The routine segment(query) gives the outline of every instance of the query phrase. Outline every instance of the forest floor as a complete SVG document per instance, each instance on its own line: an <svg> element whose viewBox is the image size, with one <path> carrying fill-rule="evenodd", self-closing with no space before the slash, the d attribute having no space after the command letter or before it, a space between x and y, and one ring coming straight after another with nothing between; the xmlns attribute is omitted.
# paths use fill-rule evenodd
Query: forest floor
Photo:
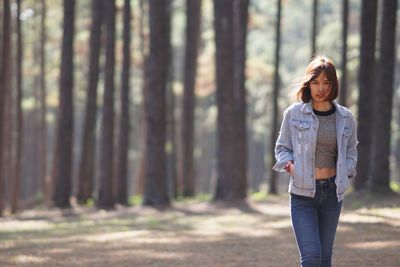
<svg viewBox="0 0 400 267"><path fill-rule="evenodd" d="M214 204L186 201L174 204L172 208L163 211L137 206L125 208L120 207L113 211L99 211L93 208L77 207L68 211L36 209L22 212L16 216L7 216L0 219L0 266L97 266L224 266L271 266L284 267L299 266L297 249L291 227L287 193L279 196L269 196L261 201L251 201L230 207ZM342 267L362 267L366 266L393 267L400 267L400 195L382 198L351 194L346 198L335 243L333 266Z"/></svg>

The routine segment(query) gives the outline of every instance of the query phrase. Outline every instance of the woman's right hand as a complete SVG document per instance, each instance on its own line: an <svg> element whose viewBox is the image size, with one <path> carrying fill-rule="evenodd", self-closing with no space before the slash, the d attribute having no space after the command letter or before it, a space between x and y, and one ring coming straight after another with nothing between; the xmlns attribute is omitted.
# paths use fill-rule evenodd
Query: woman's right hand
<svg viewBox="0 0 400 267"><path fill-rule="evenodd" d="M290 163L289 168L289 174L292 176L294 176L294 172L295 168L294 163Z"/></svg>
<svg viewBox="0 0 400 267"><path fill-rule="evenodd" d="M291 160L287 162L284 168L286 171L287 172L291 175L293 176L294 172L294 162Z"/></svg>

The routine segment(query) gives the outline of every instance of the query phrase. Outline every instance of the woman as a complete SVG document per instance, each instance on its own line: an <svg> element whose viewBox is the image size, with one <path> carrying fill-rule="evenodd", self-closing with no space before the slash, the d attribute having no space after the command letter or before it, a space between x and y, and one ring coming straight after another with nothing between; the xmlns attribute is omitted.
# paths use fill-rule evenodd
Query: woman
<svg viewBox="0 0 400 267"><path fill-rule="evenodd" d="M356 124L350 111L346 108L338 104L334 100L338 95L339 85L334 64L330 59L322 56L317 56L309 64L302 82L296 92L296 97L299 103L293 104L284 111L284 116L275 150L275 155L277 162L273 168L275 171L282 172L287 171L290 175L289 192L290 192L291 216L293 228L301 258L301 266L305 267L314 266L331 266L332 250L343 199L344 193L349 186L349 180L356 175L357 152L356 148L357 144Z"/></svg>

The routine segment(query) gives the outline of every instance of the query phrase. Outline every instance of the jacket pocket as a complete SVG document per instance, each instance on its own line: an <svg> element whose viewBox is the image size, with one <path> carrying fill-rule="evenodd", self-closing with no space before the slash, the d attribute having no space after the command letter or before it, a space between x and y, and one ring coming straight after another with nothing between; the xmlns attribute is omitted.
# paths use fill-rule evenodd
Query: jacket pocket
<svg viewBox="0 0 400 267"><path fill-rule="evenodd" d="M352 132L351 128L349 128L345 127L343 133L342 137L342 141L343 149L346 149L348 143L351 135L352 133Z"/></svg>
<svg viewBox="0 0 400 267"><path fill-rule="evenodd" d="M349 178L347 176L343 176L339 181L338 187L337 190L338 194L342 194L346 192L345 191L349 188L350 184Z"/></svg>
<svg viewBox="0 0 400 267"><path fill-rule="evenodd" d="M347 137L351 137L350 136L352 132L351 128L346 128L348 127L344 128L344 130L343 135Z"/></svg>
<svg viewBox="0 0 400 267"><path fill-rule="evenodd" d="M309 140L311 136L310 130L311 124L311 122L310 121L306 121L293 119L292 122L293 130L292 137L298 137L296 138L298 139L293 141L297 141L300 143L307 143Z"/></svg>

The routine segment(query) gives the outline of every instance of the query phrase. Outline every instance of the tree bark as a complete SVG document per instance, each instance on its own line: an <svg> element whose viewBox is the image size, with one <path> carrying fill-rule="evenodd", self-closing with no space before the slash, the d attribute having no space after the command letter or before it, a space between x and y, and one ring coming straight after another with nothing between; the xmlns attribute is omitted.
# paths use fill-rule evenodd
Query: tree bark
<svg viewBox="0 0 400 267"><path fill-rule="evenodd" d="M349 2L349 0L343 0L342 7L342 43L341 72L342 72L341 76L341 80L339 94L339 100L342 106L347 106L347 46L348 24Z"/></svg>
<svg viewBox="0 0 400 267"><path fill-rule="evenodd" d="M280 29L281 19L281 11L282 5L281 0L277 0L277 14L276 31L275 64L274 82L273 101L273 107L272 120L271 124L272 126L270 148L271 146L271 166L273 166L275 159L274 155L275 145L277 138L279 129L278 122L279 115L278 108L278 101L280 82L279 68L280 62L280 45L281 33ZM278 194L277 179L277 173L270 168L270 172L269 191L270 194Z"/></svg>
<svg viewBox="0 0 400 267"><path fill-rule="evenodd" d="M246 110L244 80L245 60L246 56L245 52L247 21L247 13L248 1L214 0L214 21L216 48L216 76L217 82L218 130L217 138L218 142L217 155L218 176L214 198L215 201L222 201L243 200L247 194L247 180L246 167L247 163L246 134Z"/></svg>
<svg viewBox="0 0 400 267"><path fill-rule="evenodd" d="M400 136L396 136L394 151L395 163L395 177L397 178L397 182L399 182L400 172ZM400 97L398 94L395 98L395 104L394 102L395 107L396 121L396 127L400 127Z"/></svg>
<svg viewBox="0 0 400 267"><path fill-rule="evenodd" d="M117 203L124 205L128 205L128 161L130 125L130 103L129 98L130 84L129 80L130 76L130 43L131 39L130 35L131 11L130 0L125 0L124 5L123 28L123 52L122 75L121 79L122 83L121 90L121 109L120 128L118 141L119 141L118 167L117 176L118 180Z"/></svg>
<svg viewBox="0 0 400 267"><path fill-rule="evenodd" d="M382 2L383 6L381 15L382 19L380 34L380 58L378 64L377 78L379 87L375 87L373 101L374 99L374 106L373 121L374 125L372 135L372 156L370 188L371 192L386 194L392 192L390 188L390 178L389 157L391 153L390 149L391 135L391 129L394 83L395 58L395 44L396 24L397 0L386 0Z"/></svg>
<svg viewBox="0 0 400 267"><path fill-rule="evenodd" d="M145 171L146 149L146 135L147 130L145 115L145 105L143 100L141 107L140 106L139 125L140 132L139 135L139 143L140 157L138 161L137 166L134 177L134 193L138 195L144 195L144 183ZM139 0L140 15L139 24L140 47L140 51L142 59L142 84L141 88L142 98L146 99L145 95L147 90L148 82L147 80L148 76L148 52L146 48L148 47L148 36L146 33L147 27L145 27L146 16L147 1L143 0Z"/></svg>
<svg viewBox="0 0 400 267"><path fill-rule="evenodd" d="M97 203L97 207L105 209L112 209L115 203L115 199L113 195L114 189L113 164L114 134L114 82L115 60L115 0L106 0L105 5L106 36L106 51L105 74L102 121L101 129L100 166L100 179L99 193Z"/></svg>
<svg viewBox="0 0 400 267"><path fill-rule="evenodd" d="M168 52L169 60L167 72L166 93L166 132L166 159L167 163L166 167L167 177L167 183L168 193L169 197L177 197L177 155L177 146L176 121L175 117L176 109L176 105L175 94L173 90L174 75L173 62L173 50L169 41L168 43ZM171 33L171 23L167 23L166 32ZM173 12L172 6L171 6L168 17L171 17Z"/></svg>
<svg viewBox="0 0 400 267"><path fill-rule="evenodd" d="M254 137L249 143L250 149L248 150L253 151L249 156L249 168L251 169L250 174L251 179L249 185L251 192L260 192L262 183L265 181L265 175L267 171L266 168L265 160L264 160L266 152L265 150L266 144L265 146L265 141L261 141Z"/></svg>
<svg viewBox="0 0 400 267"><path fill-rule="evenodd" d="M46 57L45 48L47 40L46 21L47 12L46 9L46 0L41 0L42 13L41 16L41 31L40 54L40 110L40 125L41 134L40 132L41 141L40 158L41 162L42 184L42 191L44 196L44 200L47 206L51 206L51 193L52 185L51 176L47 172L47 148L48 138L46 116L47 111L46 96Z"/></svg>
<svg viewBox="0 0 400 267"><path fill-rule="evenodd" d="M176 104L175 95L173 90L173 86L174 76L172 67L168 69L167 88L167 116L166 120L167 130L167 142L166 140L167 146L166 152L167 154L167 180L169 195L175 198L177 197L177 184L178 186L177 177L177 146L176 139L177 141L176 126L176 121L175 116ZM173 66L172 59L172 55L170 65ZM172 50L170 47L170 56L172 54Z"/></svg>
<svg viewBox="0 0 400 267"><path fill-rule="evenodd" d="M16 138L15 136L17 142L16 147L15 166L15 170L13 180L11 187L11 212L14 213L18 210L19 204L20 187L21 165L22 148L23 132L23 124L22 101L22 95L23 79L22 75L23 61L23 48L22 44L21 23L20 17L21 13L21 0L17 0L17 39L17 104L17 125Z"/></svg>
<svg viewBox="0 0 400 267"><path fill-rule="evenodd" d="M361 28L360 64L358 77L359 81L358 119L358 135L359 139L358 154L357 175L353 182L354 189L359 190L365 187L370 174L372 133L372 127L373 101L373 89L375 81L374 75L375 61L376 24L377 16L377 0L362 0Z"/></svg>
<svg viewBox="0 0 400 267"><path fill-rule="evenodd" d="M186 0L186 16L186 43L185 52L184 75L184 88L182 116L182 130L181 159L180 170L182 185L183 185L182 192L183 196L193 196L195 192L194 161L194 109L196 104L195 97L195 86L197 67L198 50L200 37L201 10L202 2L201 0L191 1L193 0Z"/></svg>
<svg viewBox="0 0 400 267"><path fill-rule="evenodd" d="M84 128L82 139L82 149L79 169L78 188L77 199L79 203L85 203L92 197L94 180L95 158L96 125L97 103L97 91L99 75L99 65L101 46L101 31L103 19L104 0L92 0L92 20L90 40L89 69L88 91L87 92L85 117Z"/></svg>
<svg viewBox="0 0 400 267"><path fill-rule="evenodd" d="M312 50L311 53L311 57L313 57L317 52L317 40L318 22L318 7L319 5L318 0L313 0L313 4L312 27L311 38L312 38L311 42L311 46Z"/></svg>
<svg viewBox="0 0 400 267"><path fill-rule="evenodd" d="M11 57L11 9L9 0L3 0L3 22L2 57L0 78L0 95L5 96L10 89L11 83L11 68L10 64L11 60L10 55ZM5 122L4 118L5 102L5 97L0 97L0 216L2 216L4 207L4 186L3 186L5 182L4 177L4 163L3 159L4 155L4 128Z"/></svg>
<svg viewBox="0 0 400 267"><path fill-rule="evenodd" d="M72 157L73 135L73 47L74 35L75 5L75 0L64 0L64 21L62 47L61 69L60 78L59 113L58 115L59 125L57 135L57 154L56 158L57 162L56 180L54 196L54 205L60 208L66 208L70 207L69 197L71 193L72 175Z"/></svg>
<svg viewBox="0 0 400 267"><path fill-rule="evenodd" d="M166 166L166 153L165 149L166 139L166 87L169 63L169 32L168 32L170 2L169 0L163 1L149 0L150 14L150 50L148 64L148 86L145 95L145 112L147 127L146 141L145 180L143 205L159 207L169 206Z"/></svg>
<svg viewBox="0 0 400 267"><path fill-rule="evenodd" d="M234 3L233 19L234 37L234 59L235 63L233 84L234 82L234 121L236 125L236 129L237 159L237 180L238 186L243 188L239 194L247 195L247 187L248 183L247 178L247 161L248 157L247 140L247 126L246 122L247 114L246 89L245 85L246 53L246 44L248 17L249 0L235 0Z"/></svg>

